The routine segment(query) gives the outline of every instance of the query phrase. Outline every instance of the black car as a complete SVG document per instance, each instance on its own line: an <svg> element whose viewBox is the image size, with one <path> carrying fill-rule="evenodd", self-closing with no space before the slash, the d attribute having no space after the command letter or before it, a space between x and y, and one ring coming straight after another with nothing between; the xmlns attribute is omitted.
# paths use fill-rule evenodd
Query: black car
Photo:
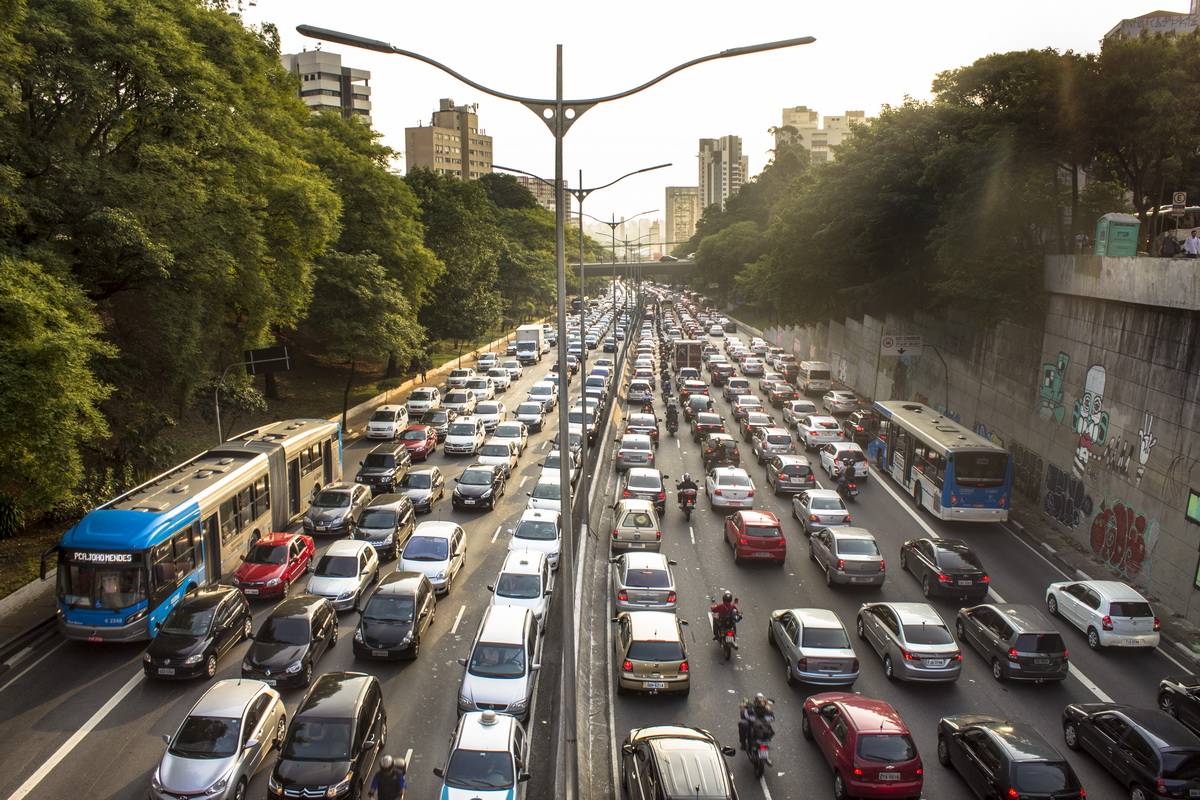
<svg viewBox="0 0 1200 800"><path fill-rule="evenodd" d="M1043 800L1064 800L1085 797L1084 790L1069 763L1033 726L983 715L965 714L941 718L938 724L937 754L939 763L956 770L977 797L986 799L1015 797Z"/></svg>
<svg viewBox="0 0 1200 800"><path fill-rule="evenodd" d="M254 641L242 662L242 678L261 680L273 686L307 687L311 682L315 664L324 653L336 644L338 636L337 614L327 599L307 594L282 601L276 606L253 637Z"/></svg>
<svg viewBox="0 0 1200 800"><path fill-rule="evenodd" d="M422 637L434 620L436 600L432 586L427 577L420 573L395 571L384 578L366 603L361 613L361 620L355 633L353 643L354 655L365 658L390 659L405 657L414 659L418 656Z"/></svg>
<svg viewBox="0 0 1200 800"><path fill-rule="evenodd" d="M411 454L402 442L379 444L371 450L360 464L360 468L354 482L370 486L374 495L393 492L396 486L410 469L412 464Z"/></svg>
<svg viewBox="0 0 1200 800"><path fill-rule="evenodd" d="M807 457L790 454L778 454L769 458L766 463L766 479L768 487L776 494L794 494L807 489L816 488L816 479Z"/></svg>
<svg viewBox="0 0 1200 800"><path fill-rule="evenodd" d="M498 465L474 464L463 471L457 479L452 496L452 505L455 510L466 508L480 508L491 510L495 508L499 496L503 495L505 488L504 468Z"/></svg>
<svg viewBox="0 0 1200 800"><path fill-rule="evenodd" d="M653 468L631 468L624 473L621 497L642 499L653 503L660 520L664 513L666 501L665 480L669 479L670 475L663 475Z"/></svg>
<svg viewBox="0 0 1200 800"><path fill-rule="evenodd" d="M1175 718L1194 731L1200 733L1200 682L1195 678L1189 677L1165 678L1159 683L1158 704L1160 709Z"/></svg>
<svg viewBox="0 0 1200 800"><path fill-rule="evenodd" d="M424 412L418 420L419 424L430 426L436 431L438 443L441 443L445 441L450 423L454 421L458 415L456 411L443 408Z"/></svg>
<svg viewBox="0 0 1200 800"><path fill-rule="evenodd" d="M413 501L405 494L380 494L372 499L364 511L355 530L352 538L369 542L382 559L395 559L415 528L415 511Z"/></svg>
<svg viewBox="0 0 1200 800"><path fill-rule="evenodd" d="M175 678L214 677L219 659L236 645L250 636L252 629L252 618L247 600L239 589L227 586L218 586L198 590L183 597L165 619L143 656L144 672L150 678Z"/></svg>
<svg viewBox="0 0 1200 800"><path fill-rule="evenodd" d="M343 800L357 800L367 795L376 762L384 751L387 735L386 715L379 680L373 676L349 671L322 674L311 687L290 722L285 740L268 782L268 795L271 799L333 797Z"/></svg>
<svg viewBox="0 0 1200 800"><path fill-rule="evenodd" d="M988 593L990 578L980 561L967 544L959 540L921 538L906 541L901 546L899 560L900 567L910 572L921 584L923 594L926 598L936 595L953 597L979 603Z"/></svg>
<svg viewBox="0 0 1200 800"><path fill-rule="evenodd" d="M955 627L960 641L968 643L990 662L993 677L998 681L1008 679L1043 681L1049 680L1060 681L1065 679L1069 670L1068 652L1061 636L1038 609L1027 605L997 604L986 604L959 609Z"/></svg>
<svg viewBox="0 0 1200 800"><path fill-rule="evenodd" d="M1069 749L1087 751L1128 791L1131 800L1152 800L1158 798L1183 798L1200 796L1200 737L1172 717L1156 709L1141 709L1113 703L1070 704L1063 711L1064 738Z"/></svg>
<svg viewBox="0 0 1200 800"><path fill-rule="evenodd" d="M875 436L879 426L879 415L871 409L859 409L850 413L842 422L842 427L846 441L854 442L865 448L871 439Z"/></svg>

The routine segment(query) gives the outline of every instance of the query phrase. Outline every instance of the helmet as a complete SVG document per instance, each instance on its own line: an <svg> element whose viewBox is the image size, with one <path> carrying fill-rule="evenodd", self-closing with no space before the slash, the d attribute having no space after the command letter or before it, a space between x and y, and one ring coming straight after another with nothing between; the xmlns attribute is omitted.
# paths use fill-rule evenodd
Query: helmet
<svg viewBox="0 0 1200 800"><path fill-rule="evenodd" d="M725 603L730 603L733 601L733 597L732 592L727 590L723 594L722 598Z"/></svg>
<svg viewBox="0 0 1200 800"><path fill-rule="evenodd" d="M682 476L681 480L684 481L691 481L692 479L690 473L685 472Z"/></svg>
<svg viewBox="0 0 1200 800"><path fill-rule="evenodd" d="M767 699L763 693L760 692L755 694L754 700L755 706L765 706L767 703Z"/></svg>
<svg viewBox="0 0 1200 800"><path fill-rule="evenodd" d="M390 755L385 755L381 758L380 763L381 769L386 770L392 769L394 762L394 758Z"/></svg>

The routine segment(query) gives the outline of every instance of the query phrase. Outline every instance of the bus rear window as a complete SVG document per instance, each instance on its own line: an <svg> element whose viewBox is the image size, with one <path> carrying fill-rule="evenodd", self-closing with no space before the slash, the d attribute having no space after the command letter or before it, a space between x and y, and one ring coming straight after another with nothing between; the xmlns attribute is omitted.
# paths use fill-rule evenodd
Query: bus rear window
<svg viewBox="0 0 1200 800"><path fill-rule="evenodd" d="M1002 485L1005 480L1009 457L1007 453L987 452L958 452L953 455L955 478L959 485L981 487Z"/></svg>

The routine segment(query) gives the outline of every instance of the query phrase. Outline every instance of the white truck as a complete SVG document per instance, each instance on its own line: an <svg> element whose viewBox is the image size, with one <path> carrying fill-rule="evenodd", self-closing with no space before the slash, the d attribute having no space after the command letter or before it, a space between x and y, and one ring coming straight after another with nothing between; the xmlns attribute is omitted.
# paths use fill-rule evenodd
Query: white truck
<svg viewBox="0 0 1200 800"><path fill-rule="evenodd" d="M516 345L517 349L516 356L523 365L527 365L540 362L543 351L544 330L540 324L527 324L519 327L516 332Z"/></svg>

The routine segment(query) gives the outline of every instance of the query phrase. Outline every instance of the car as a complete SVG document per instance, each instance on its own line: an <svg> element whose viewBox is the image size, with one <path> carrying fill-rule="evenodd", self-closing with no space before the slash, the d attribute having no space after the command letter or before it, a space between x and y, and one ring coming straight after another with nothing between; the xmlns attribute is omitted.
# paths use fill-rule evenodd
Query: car
<svg viewBox="0 0 1200 800"><path fill-rule="evenodd" d="M512 381L516 381L523 377L523 367L517 359L506 359L501 361L499 366L507 371Z"/></svg>
<svg viewBox="0 0 1200 800"><path fill-rule="evenodd" d="M692 395L701 395L707 398L709 396L707 384L703 380L693 379L684 380L681 375L678 392L681 403L689 403Z"/></svg>
<svg viewBox="0 0 1200 800"><path fill-rule="evenodd" d="M1178 720L1194 732L1200 733L1200 682L1191 676L1177 676L1162 679L1159 684L1157 702L1159 709Z"/></svg>
<svg viewBox="0 0 1200 800"><path fill-rule="evenodd" d="M927 598L936 595L952 597L976 604L982 602L987 595L990 585L990 578L979 559L965 542L956 539L928 538L907 540L900 547L899 563L901 568L911 573L921 585L923 595Z"/></svg>
<svg viewBox="0 0 1200 800"><path fill-rule="evenodd" d="M833 773L833 793L836 798L920 798L923 790L923 763L909 729L897 711L888 703L848 692L827 692L810 695L802 705L801 732L805 739L814 742Z"/></svg>
<svg viewBox="0 0 1200 800"><path fill-rule="evenodd" d="M419 655L422 638L434 621L436 610L436 596L431 583L425 575L411 571L393 571L384 577L364 605L353 639L353 652L356 657L370 659L393 660L400 658L416 659Z"/></svg>
<svg viewBox="0 0 1200 800"><path fill-rule="evenodd" d="M834 528L825 528L814 531L808 538L810 558L825 572L826 585L845 584L882 586L886 578L886 562L873 535L864 528L843 526Z"/></svg>
<svg viewBox="0 0 1200 800"><path fill-rule="evenodd" d="M543 470L532 490L527 493L528 500L526 508L561 512L562 493L559 473Z"/></svg>
<svg viewBox="0 0 1200 800"><path fill-rule="evenodd" d="M638 610L619 613L615 619L616 630L613 636L617 674L617 693L624 694L635 691L653 694L676 693L686 696L690 693L690 669L682 627L687 624L671 612Z"/></svg>
<svg viewBox="0 0 1200 800"><path fill-rule="evenodd" d="M775 495L784 494L795 494L803 490L816 487L816 481L808 459L801 455L790 454L773 454L766 458L766 483Z"/></svg>
<svg viewBox="0 0 1200 800"><path fill-rule="evenodd" d="M859 676L859 662L846 630L839 617L832 610L813 608L796 608L771 611L768 623L768 643L782 654L786 679L789 684L832 685L852 686Z"/></svg>
<svg viewBox="0 0 1200 800"><path fill-rule="evenodd" d="M784 564L786 557L786 541L778 519L772 512L742 510L729 515L724 522L724 533L726 542L733 552L734 563L738 563L744 559L756 561L761 560L773 560L779 567Z"/></svg>
<svg viewBox="0 0 1200 800"><path fill-rule="evenodd" d="M402 551L398 570L420 572L428 578L438 594L448 593L454 580L465 566L466 536L462 527L452 521L427 521L419 524Z"/></svg>
<svg viewBox="0 0 1200 800"><path fill-rule="evenodd" d="M352 672L331 672L320 676L305 695L294 715L278 759L268 782L268 800L324 797L357 800L366 796L379 756L386 752L387 720L379 681L375 676Z"/></svg>
<svg viewBox="0 0 1200 800"><path fill-rule="evenodd" d="M811 415L816 414L818 409L814 403L808 400L802 400L798 399L785 403L783 415L785 423L790 426L795 427L805 417Z"/></svg>
<svg viewBox="0 0 1200 800"><path fill-rule="evenodd" d="M674 612L677 607L677 595L675 579L671 567L677 564L659 552L632 551L611 558L613 574L614 609L619 612L625 611L650 610Z"/></svg>
<svg viewBox="0 0 1200 800"><path fill-rule="evenodd" d="M760 411L753 411L746 414L738 423L738 429L744 442L751 442L755 430L761 428L774 426L774 420L770 415Z"/></svg>
<svg viewBox="0 0 1200 800"><path fill-rule="evenodd" d="M639 406L654 399L654 390L649 381L642 379L635 379L630 382L627 391L627 402L632 406Z"/></svg>
<svg viewBox="0 0 1200 800"><path fill-rule="evenodd" d="M1042 735L1034 725L984 714L962 714L943 717L938 724L937 754L939 763L958 772L974 796L986 800L993 797L1016 798L1085 798L1086 794L1070 764Z"/></svg>
<svg viewBox="0 0 1200 800"><path fill-rule="evenodd" d="M245 796L248 785L273 752L283 744L287 726L286 709L279 694L263 682L229 679L216 682L194 703L173 735L165 736L167 747L151 777L150 800L176 800L181 797L202 797L206 800L236 800Z"/></svg>
<svg viewBox="0 0 1200 800"><path fill-rule="evenodd" d="M1127 584L1115 581L1067 581L1051 583L1046 592L1046 604L1051 616L1060 616L1085 633L1089 647L1094 650L1112 646L1155 649L1160 641L1161 622L1143 596Z"/></svg>
<svg viewBox="0 0 1200 800"><path fill-rule="evenodd" d="M271 533L262 537L251 546L232 576L232 584L243 592L248 598L285 596L290 586L310 569L316 546L311 537L303 534L281 533Z"/></svg>
<svg viewBox="0 0 1200 800"><path fill-rule="evenodd" d="M394 442L376 445L361 462L355 478L356 483L368 486L373 494L385 494L393 491L396 484L410 468L412 463L412 456L405 442ZM404 436L402 431L400 438Z"/></svg>
<svg viewBox="0 0 1200 800"><path fill-rule="evenodd" d="M638 498L650 501L654 505L660 519L665 512L666 494L664 479L669 477L661 474L656 468L635 467L627 470L625 474L621 494L621 498Z"/></svg>
<svg viewBox="0 0 1200 800"><path fill-rule="evenodd" d="M454 389L458 389L465 388L469 380L476 376L476 370L472 368L452 368L447 379L447 387Z"/></svg>
<svg viewBox="0 0 1200 800"><path fill-rule="evenodd" d="M848 461L851 465L851 478L860 483L864 483L868 480L869 472L869 466L866 456L858 444L838 441L825 444L819 448L819 457L821 465L831 478L838 478Z"/></svg>
<svg viewBox="0 0 1200 800"><path fill-rule="evenodd" d="M753 506L755 491L754 484L747 472L739 467L714 467L708 471L705 481L705 491L710 505L714 510L730 508L749 508Z"/></svg>
<svg viewBox="0 0 1200 800"><path fill-rule="evenodd" d="M455 481L455 487L452 494L452 507L456 510L467 508L474 509L495 510L499 498L505 493L508 468L504 465L481 463L476 463L464 470ZM502 444L508 449L512 445Z"/></svg>
<svg viewBox="0 0 1200 800"><path fill-rule="evenodd" d="M367 439L394 439L408 423L408 411L405 406L395 405L382 405L377 408L367 422L366 435Z"/></svg>
<svg viewBox="0 0 1200 800"><path fill-rule="evenodd" d="M701 458L705 472L719 466L738 467L740 463L740 452L736 441L729 435L725 433L710 433L703 436L700 442Z"/></svg>
<svg viewBox="0 0 1200 800"><path fill-rule="evenodd" d="M822 528L851 524L853 518L841 498L835 490L817 489L809 489L793 495L792 517L801 522L806 535Z"/></svg>
<svg viewBox="0 0 1200 800"><path fill-rule="evenodd" d="M727 401L732 402L738 397L744 395L748 395L752 393L751 383L747 378L741 377L731 377L726 381L722 390L722 396Z"/></svg>
<svg viewBox="0 0 1200 800"><path fill-rule="evenodd" d="M759 393L767 394L774 384L784 381L784 377L780 372L770 371L765 373L759 378L758 389Z"/></svg>
<svg viewBox="0 0 1200 800"><path fill-rule="evenodd" d="M822 398L822 407L831 414L847 414L858 408L858 398L853 392L838 390L833 390L824 394Z"/></svg>
<svg viewBox="0 0 1200 800"><path fill-rule="evenodd" d="M508 410L504 403L500 401L491 400L491 401L480 402L476 406L474 414L484 422L485 429L489 434L501 423L507 419L508 415Z"/></svg>
<svg viewBox="0 0 1200 800"><path fill-rule="evenodd" d="M447 455L476 455L486 439L486 431L483 421L477 417L469 415L464 415L454 420L449 426L443 449Z"/></svg>
<svg viewBox="0 0 1200 800"><path fill-rule="evenodd" d="M683 416L684 421L690 423L698 413L715 413L715 405L709 396L694 393L690 396L685 401L681 399Z"/></svg>
<svg viewBox="0 0 1200 800"><path fill-rule="evenodd" d="M493 352L486 352L478 355L476 359L476 364L479 369L490 369L496 366L499 358L497 354Z"/></svg>
<svg viewBox="0 0 1200 800"><path fill-rule="evenodd" d="M379 557L374 546L367 541L340 540L329 546L318 561L306 588L308 594L328 599L337 611L355 609L368 588L378 580Z"/></svg>
<svg viewBox="0 0 1200 800"><path fill-rule="evenodd" d="M338 636L338 624L336 612L327 599L310 595L287 598L273 608L253 637L253 641L241 662L241 678L252 680L262 680L272 686L287 686L306 687L311 683L315 664L336 643Z"/></svg>
<svg viewBox="0 0 1200 800"><path fill-rule="evenodd" d="M842 421L842 427L845 439L864 447L874 438L878 431L880 422L878 413L872 410L859 408L853 411Z"/></svg>
<svg viewBox="0 0 1200 800"><path fill-rule="evenodd" d="M765 363L761 358L753 357L742 358L740 366L743 375L748 376L761 376L765 370Z"/></svg>
<svg viewBox="0 0 1200 800"><path fill-rule="evenodd" d="M507 356L512 356L517 354L517 346L515 342L508 342L505 346L504 354Z"/></svg>
<svg viewBox="0 0 1200 800"><path fill-rule="evenodd" d="M718 413L707 412L699 412L694 415L691 420L691 434L693 441L698 443L704 435L715 433L722 433L726 432L724 422Z"/></svg>
<svg viewBox="0 0 1200 800"><path fill-rule="evenodd" d="M753 395L739 395L733 402L733 410L732 414L733 418L736 422L740 422L745 419L751 412L762 412L764 408L762 401L757 397Z"/></svg>
<svg viewBox="0 0 1200 800"><path fill-rule="evenodd" d="M445 394L443 401L443 408L456 412L460 417L473 414L478 402L478 397L472 389L463 388L461 389L453 389Z"/></svg>
<svg viewBox="0 0 1200 800"><path fill-rule="evenodd" d="M556 511L531 508L525 510L514 527L508 531L510 535L508 550L527 550L540 552L545 555L551 570L557 570L562 544L562 534L560 514Z"/></svg>
<svg viewBox="0 0 1200 800"><path fill-rule="evenodd" d="M646 500L632 498L618 500L614 510L614 527L611 534L610 550L615 553L627 550L649 550L657 552L661 546L662 532L658 516L653 504Z"/></svg>
<svg viewBox="0 0 1200 800"><path fill-rule="evenodd" d="M436 452L439 441L438 429L426 424L411 424L401 434L400 439L407 451L411 460L425 461Z"/></svg>
<svg viewBox="0 0 1200 800"><path fill-rule="evenodd" d="M972 646L988 661L995 680L1063 681L1069 672L1068 651L1060 635L1042 613L1032 606L1008 604L983 604L959 609L956 620L956 633L959 640Z"/></svg>
<svg viewBox="0 0 1200 800"><path fill-rule="evenodd" d="M688 800L699 797L715 800L737 800L738 796L733 779L723 759L736 756L736 750L729 746L722 746L707 730L676 724L631 729L621 748L620 782L631 800Z"/></svg>
<svg viewBox="0 0 1200 800"><path fill-rule="evenodd" d="M607 398L610 382L610 378L608 374L602 373L592 373L584 380L584 389L585 393L594 392L598 400L602 403Z"/></svg>
<svg viewBox="0 0 1200 800"><path fill-rule="evenodd" d="M519 404L514 413L514 419L526 426L528 431L541 432L544 426L545 410L541 401L527 401Z"/></svg>
<svg viewBox="0 0 1200 800"><path fill-rule="evenodd" d="M506 479L510 477L517 467L518 461L518 454L517 445L511 440L492 437L481 446L477 458L477 463L500 466Z"/></svg>
<svg viewBox="0 0 1200 800"><path fill-rule="evenodd" d="M452 739L446 766L434 768L434 774L444 782L436 797L448 800L467 800L471 798L498 798L520 800L525 797L523 784L529 780L528 763L528 738L515 716L488 710L480 712L470 712L462 715Z"/></svg>
<svg viewBox="0 0 1200 800"><path fill-rule="evenodd" d="M507 369L498 366L487 369L487 376L492 382L497 393L501 393L507 391L514 380Z"/></svg>
<svg viewBox="0 0 1200 800"><path fill-rule="evenodd" d="M614 460L614 467L618 472L622 472L632 467L652 467L655 462L653 443L649 436L642 434L625 434L618 441L618 447Z"/></svg>
<svg viewBox="0 0 1200 800"><path fill-rule="evenodd" d="M537 550L509 549L495 582L487 587L492 594L491 605L525 608L532 612L538 624L539 633L544 634L553 590L552 572L545 554Z"/></svg>
<svg viewBox="0 0 1200 800"><path fill-rule="evenodd" d="M830 416L810 415L800 418L796 425L798 437L807 451L811 452L825 444L840 441L844 435L837 420Z"/></svg>
<svg viewBox="0 0 1200 800"><path fill-rule="evenodd" d="M657 382L654 371L650 366L634 368L633 377L634 380L645 380L650 386L651 390L657 390Z"/></svg>
<svg viewBox="0 0 1200 800"><path fill-rule="evenodd" d="M548 453L546 459L541 462L542 470L543 473L549 472L555 474L559 474L560 466L560 450L554 449ZM569 450L570 456L568 462L568 471L569 481L572 486L575 485L581 473L579 469L579 455L577 450Z"/></svg>
<svg viewBox="0 0 1200 800"><path fill-rule="evenodd" d="M582 448L584 439L583 431L581 426L568 424L567 449L576 460L581 459ZM556 449L560 447L560 432L556 432L551 441L551 446Z"/></svg>
<svg viewBox="0 0 1200 800"><path fill-rule="evenodd" d="M242 592L231 586L212 586L198 589L180 599L163 621L143 656L143 668L147 677L176 679L215 676L220 658L252 635L252 619L248 602Z"/></svg>
<svg viewBox="0 0 1200 800"><path fill-rule="evenodd" d="M429 467L411 471L406 475L404 480L397 486L397 492L407 496L413 505L414 511L427 513L432 512L434 504L444 497L444 478L439 467Z"/></svg>
<svg viewBox="0 0 1200 800"><path fill-rule="evenodd" d="M457 701L459 713L490 710L511 715L523 721L529 719L534 687L534 676L540 668L539 658L541 638L536 617L530 608L493 604L485 609L468 657L459 661L464 668Z"/></svg>
<svg viewBox="0 0 1200 800"><path fill-rule="evenodd" d="M856 627L859 638L865 640L882 659L885 677L892 681L896 679L925 682L948 682L957 680L961 672L962 656L959 647L937 612L929 604L908 602L877 602L863 604L858 613Z"/></svg>
<svg viewBox="0 0 1200 800"><path fill-rule="evenodd" d="M546 381L540 381L531 386L528 393L527 399L531 401L537 401L542 403L544 411L548 413L553 410L557 402L558 393L557 386L553 383Z"/></svg>
<svg viewBox="0 0 1200 800"><path fill-rule="evenodd" d="M714 361L710 366L709 370L711 378L711 382L713 386L723 386L736 374L736 369L733 364L723 361Z"/></svg>
<svg viewBox="0 0 1200 800"><path fill-rule="evenodd" d="M569 427L578 427L582 430L586 430L589 445L594 443L598 430L596 422L597 416L595 406L587 407L580 405L574 405L568 411L568 417Z"/></svg>
<svg viewBox="0 0 1200 800"><path fill-rule="evenodd" d="M441 405L441 391L435 387L418 387L412 391L405 403L405 407L411 419L432 410L438 409Z"/></svg>
<svg viewBox="0 0 1200 800"><path fill-rule="evenodd" d="M789 403L797 399L798 395L797 391L788 383L784 380L778 380L772 384L766 392L767 400L771 406L782 409Z"/></svg>
<svg viewBox="0 0 1200 800"><path fill-rule="evenodd" d="M426 412L420 416L419 423L433 428L436 433L439 442L443 442L447 435L449 426L458 416L457 412L447 409L440 408L436 410Z"/></svg>
<svg viewBox="0 0 1200 800"><path fill-rule="evenodd" d="M639 413L633 413L629 415L626 423L625 432L631 434L643 434L649 436L652 441L656 446L659 442L659 430L657 418L653 414Z"/></svg>
<svg viewBox="0 0 1200 800"><path fill-rule="evenodd" d="M303 518L302 525L305 532L339 536L350 534L360 518L372 494L370 488L361 484L350 484L340 482L330 484L316 492Z"/></svg>
<svg viewBox="0 0 1200 800"><path fill-rule="evenodd" d="M404 494L395 493L376 496L367 507L353 535L354 539L367 542L375 549L380 558L394 559L415 527L415 510L411 499Z"/></svg>
<svg viewBox="0 0 1200 800"><path fill-rule="evenodd" d="M764 464L776 455L789 455L795 453L795 444L790 434L786 429L775 426L767 426L754 429L751 444L751 449L759 464Z"/></svg>

